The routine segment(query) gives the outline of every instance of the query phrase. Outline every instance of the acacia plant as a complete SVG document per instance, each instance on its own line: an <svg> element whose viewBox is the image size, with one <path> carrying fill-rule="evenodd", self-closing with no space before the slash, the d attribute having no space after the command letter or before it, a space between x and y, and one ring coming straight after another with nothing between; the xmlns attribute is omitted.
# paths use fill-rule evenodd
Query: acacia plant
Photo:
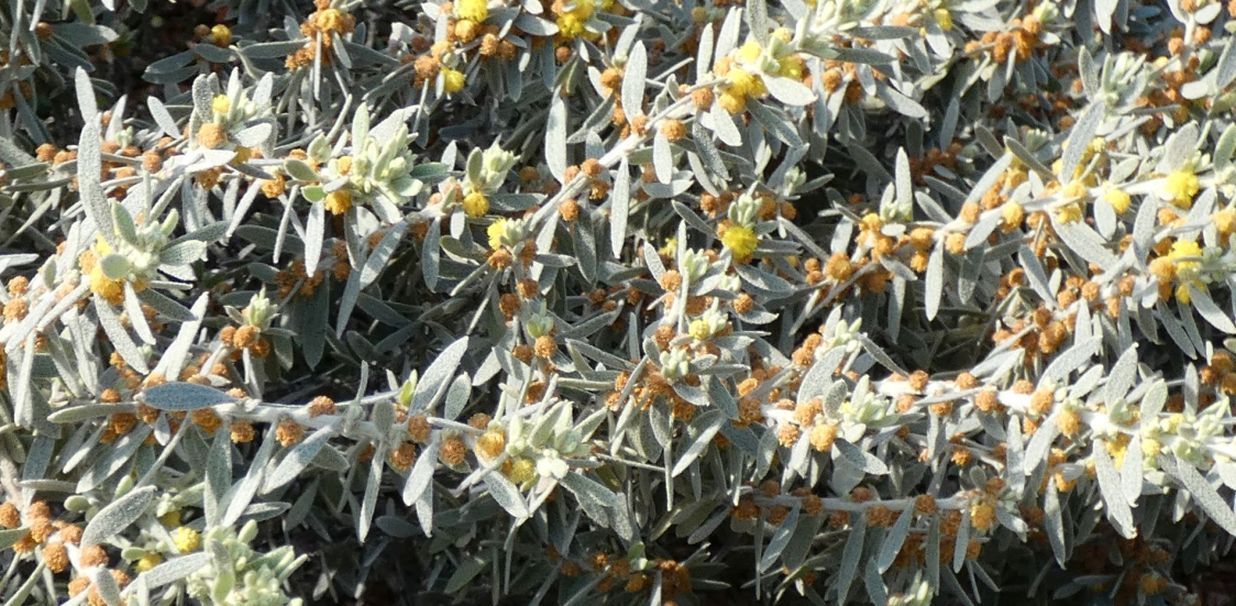
<svg viewBox="0 0 1236 606"><path fill-rule="evenodd" d="M6 605L561 604L764 604L1195 603L1198 575L1230 552L1236 533L1236 200L1236 2L1210 0L321 0L0 0L0 304L0 566L0 597Z"/></svg>

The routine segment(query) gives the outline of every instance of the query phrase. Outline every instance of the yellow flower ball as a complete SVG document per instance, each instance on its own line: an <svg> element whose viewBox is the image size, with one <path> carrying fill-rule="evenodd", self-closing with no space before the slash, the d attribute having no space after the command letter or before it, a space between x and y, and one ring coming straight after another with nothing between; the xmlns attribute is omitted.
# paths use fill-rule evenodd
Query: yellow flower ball
<svg viewBox="0 0 1236 606"><path fill-rule="evenodd" d="M707 322L701 319L698 319L691 322L689 326L688 332L693 339L700 341L705 341L710 335L709 327Z"/></svg>
<svg viewBox="0 0 1236 606"><path fill-rule="evenodd" d="M801 79L803 75L803 61L798 55L790 55L780 59L779 64L778 75L797 80Z"/></svg>
<svg viewBox="0 0 1236 606"><path fill-rule="evenodd" d="M558 35L562 38L568 40L578 38L584 31L584 25L583 20L571 13L567 13L558 17L556 23L559 29Z"/></svg>
<svg viewBox="0 0 1236 606"><path fill-rule="evenodd" d="M460 19L469 20L479 24L485 21L488 16L488 8L486 0L460 0L455 3L455 10L456 16Z"/></svg>
<svg viewBox="0 0 1236 606"><path fill-rule="evenodd" d="M1171 203L1179 208L1187 209L1192 206L1194 196L1198 193L1200 187L1198 178L1192 170L1182 169L1173 172L1166 177L1164 185L1164 192Z"/></svg>
<svg viewBox="0 0 1236 606"><path fill-rule="evenodd" d="M123 283L119 280L114 280L107 277L100 266L96 265L91 271L89 275L90 285L90 290L97 295L107 301L115 305L124 301L124 294Z"/></svg>
<svg viewBox="0 0 1236 606"><path fill-rule="evenodd" d="M1175 291L1175 297L1178 303L1183 305L1187 305L1191 303L1191 294L1187 284L1179 284Z"/></svg>
<svg viewBox="0 0 1236 606"><path fill-rule="evenodd" d="M933 16L936 22L944 32L951 31L954 25L952 16L949 10L944 8L939 8L934 11Z"/></svg>
<svg viewBox="0 0 1236 606"><path fill-rule="evenodd" d="M181 519L181 515L179 511L170 511L159 517L160 524L167 529L171 529L180 525Z"/></svg>
<svg viewBox="0 0 1236 606"><path fill-rule="evenodd" d="M350 173L353 163L353 158L349 155L340 156L336 161L336 171L341 175L347 175Z"/></svg>
<svg viewBox="0 0 1236 606"><path fill-rule="evenodd" d="M231 44L232 38L232 34L228 26L221 24L217 24L212 27L210 31L210 39L215 46L225 47Z"/></svg>
<svg viewBox="0 0 1236 606"><path fill-rule="evenodd" d="M763 50L757 41L752 40L747 42L740 47L738 51L738 56L742 62L753 63L759 59L763 51Z"/></svg>
<svg viewBox="0 0 1236 606"><path fill-rule="evenodd" d="M719 97L717 101L721 107L731 114L737 114L745 111L746 102L745 97L739 96L729 92L724 92Z"/></svg>
<svg viewBox="0 0 1236 606"><path fill-rule="evenodd" d="M324 203L325 209L335 215L341 215L347 212L352 206L352 196L350 192L346 190L337 190L326 195Z"/></svg>
<svg viewBox="0 0 1236 606"><path fill-rule="evenodd" d="M1088 193L1088 188L1080 181L1075 180L1072 181L1062 189L1061 194L1065 199L1074 199L1085 198Z"/></svg>
<svg viewBox="0 0 1236 606"><path fill-rule="evenodd" d="M1059 209L1056 216L1057 220L1063 223L1070 223L1080 221L1083 215L1082 206L1077 203L1071 203Z"/></svg>
<svg viewBox="0 0 1236 606"><path fill-rule="evenodd" d="M474 191L466 195L462 202L463 209L468 217L473 218L478 218L487 214L489 209L489 203L487 198L483 193Z"/></svg>
<svg viewBox="0 0 1236 606"><path fill-rule="evenodd" d="M505 447L505 435L500 431L488 431L477 438L475 449L479 457L484 460L492 460L501 455Z"/></svg>
<svg viewBox="0 0 1236 606"><path fill-rule="evenodd" d="M731 70L727 75L730 87L730 92L736 96L741 97L761 97L767 92L760 77L740 68L736 68Z"/></svg>
<svg viewBox="0 0 1236 606"><path fill-rule="evenodd" d="M1194 270L1200 267L1200 261L1190 260L1181 260L1186 258L1199 257L1202 255L1202 249L1196 241L1178 240L1172 246L1167 258L1174 263L1177 272Z"/></svg>
<svg viewBox="0 0 1236 606"><path fill-rule="evenodd" d="M745 226L730 226L721 236L722 244L732 252L735 259L739 261L744 261L750 258L758 245L759 239L752 228Z"/></svg>
<svg viewBox="0 0 1236 606"><path fill-rule="evenodd" d="M1117 188L1113 188L1105 192L1103 198L1114 209L1117 214L1122 214L1127 211L1131 204L1131 196L1124 190Z"/></svg>
<svg viewBox="0 0 1236 606"><path fill-rule="evenodd" d="M506 470L506 474L511 481L518 485L536 479L535 464L532 460L522 458L514 461L508 470Z"/></svg>
<svg viewBox="0 0 1236 606"><path fill-rule="evenodd" d="M489 245L491 249L495 251L500 250L503 246L502 241L502 237L504 233L507 219L499 219L488 226L486 231Z"/></svg>
<svg viewBox="0 0 1236 606"><path fill-rule="evenodd" d="M140 573L148 571L164 561L163 560L162 556L156 553L147 553L138 560L134 566L135 570Z"/></svg>
<svg viewBox="0 0 1236 606"><path fill-rule="evenodd" d="M443 68L442 73L444 85L443 86L444 92L451 94L461 91L464 87L466 82L465 75L460 71L449 68Z"/></svg>
<svg viewBox="0 0 1236 606"><path fill-rule="evenodd" d="M201 537L199 532L189 527L181 526L172 533L173 543L180 554L195 551L200 547L201 541Z"/></svg>
<svg viewBox="0 0 1236 606"><path fill-rule="evenodd" d="M227 114L230 109L230 101L227 95L220 94L213 98L211 104L212 111L217 114Z"/></svg>

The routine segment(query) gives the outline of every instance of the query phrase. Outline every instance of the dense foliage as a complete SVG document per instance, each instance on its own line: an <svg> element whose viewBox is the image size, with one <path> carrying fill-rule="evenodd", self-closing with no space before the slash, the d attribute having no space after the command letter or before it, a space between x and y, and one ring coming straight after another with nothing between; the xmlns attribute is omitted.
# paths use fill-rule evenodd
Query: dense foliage
<svg viewBox="0 0 1236 606"><path fill-rule="evenodd" d="M1195 603L1197 574L1227 554L1234 541L1236 334L1236 5L1209 0L628 0L280 1L0 0L0 265L3 311L0 410L0 598L9 603L268 605L300 603L708 604L724 597L743 603Z"/></svg>

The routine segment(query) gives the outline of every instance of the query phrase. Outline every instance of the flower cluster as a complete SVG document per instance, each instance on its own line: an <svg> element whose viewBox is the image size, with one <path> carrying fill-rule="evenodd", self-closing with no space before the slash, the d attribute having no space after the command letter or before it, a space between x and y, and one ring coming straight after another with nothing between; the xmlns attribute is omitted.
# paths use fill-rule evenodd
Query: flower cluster
<svg viewBox="0 0 1236 606"><path fill-rule="evenodd" d="M736 594L740 603L1201 603L1236 533L1236 121L1236 4L1191 0L1143 3L892 0L641 2L614 0L263 3L243 0L172 4L17 2L0 37L0 307L0 594L10 603L105 605L502 602L684 605Z"/></svg>

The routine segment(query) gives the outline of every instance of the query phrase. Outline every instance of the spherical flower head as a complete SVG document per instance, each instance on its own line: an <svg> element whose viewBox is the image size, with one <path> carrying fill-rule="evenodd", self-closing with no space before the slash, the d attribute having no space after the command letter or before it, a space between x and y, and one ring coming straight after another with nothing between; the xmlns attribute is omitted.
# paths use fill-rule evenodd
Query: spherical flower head
<svg viewBox="0 0 1236 606"><path fill-rule="evenodd" d="M1163 186L1163 193L1165 198L1178 208L1187 209L1192 206L1193 199L1200 189L1199 179L1192 169L1179 169L1166 176Z"/></svg>
<svg viewBox="0 0 1236 606"><path fill-rule="evenodd" d="M215 122L211 122L202 125L199 129L196 140L199 146L209 149L215 149L221 146L227 142L227 134L222 125Z"/></svg>
<svg viewBox="0 0 1236 606"><path fill-rule="evenodd" d="M743 112L746 106L746 97L737 95L729 91L725 91L717 98L717 102L730 114L737 114Z"/></svg>
<svg viewBox="0 0 1236 606"><path fill-rule="evenodd" d="M230 29L228 26L221 24L215 24L210 30L210 39L213 44L220 47L225 47L230 45L233 37Z"/></svg>
<svg viewBox="0 0 1236 606"><path fill-rule="evenodd" d="M14 503L7 501L0 505L0 527L7 529L13 529L21 526L21 519L20 512Z"/></svg>
<svg viewBox="0 0 1236 606"><path fill-rule="evenodd" d="M1064 436L1072 438L1077 435L1081 427L1081 418L1079 412L1069 406L1061 411L1056 420L1057 427Z"/></svg>
<svg viewBox="0 0 1236 606"><path fill-rule="evenodd" d="M838 425L831 423L826 423L813 426L809 435L809 441L813 449L820 453L829 451L834 445L838 432Z"/></svg>
<svg viewBox="0 0 1236 606"><path fill-rule="evenodd" d="M199 532L191 528L185 526L181 526L175 530L172 534L173 543L179 553L187 553L195 551L201 546L201 536Z"/></svg>
<svg viewBox="0 0 1236 606"><path fill-rule="evenodd" d="M525 236L525 226L523 220L501 218L490 225L486 231L489 245L492 250L497 251L507 247L513 247L522 242Z"/></svg>
<svg viewBox="0 0 1236 606"><path fill-rule="evenodd" d="M335 8L327 8L317 12L315 21L318 28L324 32L336 32L345 33L351 31L354 26L351 16L339 9Z"/></svg>
<svg viewBox="0 0 1236 606"><path fill-rule="evenodd" d="M1085 184L1078 180L1073 180L1064 187L1061 192L1062 196L1066 199L1081 199L1086 197L1088 193L1088 189Z"/></svg>
<svg viewBox="0 0 1236 606"><path fill-rule="evenodd" d="M1081 203L1075 202L1066 205L1057 210L1056 217L1057 221L1064 223L1072 223L1080 221L1083 216L1083 211Z"/></svg>
<svg viewBox="0 0 1236 606"><path fill-rule="evenodd" d="M1195 271L1200 267L1200 261L1183 259L1202 256L1202 249L1196 241L1186 240L1177 240L1173 244L1167 258L1174 262L1177 274Z"/></svg>
<svg viewBox="0 0 1236 606"><path fill-rule="evenodd" d="M67 550L63 543L57 542L46 545L42 550L42 554L43 560L49 570L54 573L60 573L67 569L69 565L69 560Z"/></svg>
<svg viewBox="0 0 1236 606"><path fill-rule="evenodd" d="M535 479L536 477L535 463L531 460L526 458L520 458L513 461L508 469L504 467L504 472L511 481L519 486Z"/></svg>
<svg viewBox="0 0 1236 606"><path fill-rule="evenodd" d="M1215 213L1212 217L1212 221L1221 235L1227 236L1236 233L1236 208L1226 208Z"/></svg>
<svg viewBox="0 0 1236 606"><path fill-rule="evenodd" d="M486 461L495 459L502 454L505 448L506 440L504 433L499 430L487 431L476 439L476 451L479 458Z"/></svg>
<svg viewBox="0 0 1236 606"><path fill-rule="evenodd" d="M804 71L804 64L800 56L794 55L789 55L779 60L779 66L777 72L779 76L797 80L803 79Z"/></svg>
<svg viewBox="0 0 1236 606"><path fill-rule="evenodd" d="M721 236L722 244L731 251L735 260L740 261L745 261L751 258L759 243L759 238L751 227L739 225L732 225L726 229Z"/></svg>
<svg viewBox="0 0 1236 606"><path fill-rule="evenodd" d="M745 63L754 63L760 59L763 49L757 41L753 40L749 40L738 49L738 58Z"/></svg>
<svg viewBox="0 0 1236 606"><path fill-rule="evenodd" d="M767 92L762 79L758 76L744 69L736 68L731 70L727 75L727 79L729 84L729 92L738 97L745 98L758 98L764 96Z"/></svg>
<svg viewBox="0 0 1236 606"><path fill-rule="evenodd" d="M114 305L120 304L124 299L124 290L122 281L107 277L100 266L96 265L89 273L89 285L92 292L103 299Z"/></svg>
<svg viewBox="0 0 1236 606"><path fill-rule="evenodd" d="M466 83L465 75L460 71L449 68L444 68L441 72L443 79L443 90L448 94L453 94L462 90Z"/></svg>
<svg viewBox="0 0 1236 606"><path fill-rule="evenodd" d="M353 156L348 155L344 155L332 160L331 164L336 173L342 176L346 176L351 172L354 162Z"/></svg>
<svg viewBox="0 0 1236 606"><path fill-rule="evenodd" d="M488 11L487 0L459 0L454 3L455 13L457 18L471 21L478 24L484 22L488 16Z"/></svg>
<svg viewBox="0 0 1236 606"><path fill-rule="evenodd" d="M452 467L457 467L463 464L466 458L467 448L463 440L457 436L452 436L445 439L440 446L439 453L440 460L445 464Z"/></svg>
<svg viewBox="0 0 1236 606"><path fill-rule="evenodd" d="M140 573L147 572L163 562L163 559L161 555L157 553L147 552L134 565L134 569Z"/></svg>
<svg viewBox="0 0 1236 606"><path fill-rule="evenodd" d="M933 11L933 16L936 22L943 31L951 31L954 25L951 13L947 8L938 8Z"/></svg>
<svg viewBox="0 0 1236 606"><path fill-rule="evenodd" d="M352 194L347 190L340 189L332 192L326 195L324 202L325 209L335 215L341 215L346 213L352 206Z"/></svg>
<svg viewBox="0 0 1236 606"><path fill-rule="evenodd" d="M295 421L289 418L283 418L276 426L276 439L282 446L287 447L298 443L304 438L305 428Z"/></svg>
<svg viewBox="0 0 1236 606"><path fill-rule="evenodd" d="M558 37L564 40L572 40L586 34L585 24L593 15L595 11L595 0L574 0L570 2L571 9L559 13L556 22L559 28Z"/></svg>
<svg viewBox="0 0 1236 606"><path fill-rule="evenodd" d="M473 191L465 196L462 202L462 206L467 216L471 218L477 218L485 216L489 210L489 203L487 198L482 192Z"/></svg>
<svg viewBox="0 0 1236 606"><path fill-rule="evenodd" d="M970 520L973 527L981 532L985 532L991 529L995 525L996 519L996 515L995 508L990 498L985 497L972 502L970 509Z"/></svg>
<svg viewBox="0 0 1236 606"><path fill-rule="evenodd" d="M559 30L558 35L565 40L571 40L577 38L584 33L584 21L572 13L568 13L559 16L556 21Z"/></svg>
<svg viewBox="0 0 1236 606"><path fill-rule="evenodd" d="M691 322L689 326L688 332L692 338L698 341L705 341L711 336L710 329L707 321L703 319L696 319Z"/></svg>
<svg viewBox="0 0 1236 606"><path fill-rule="evenodd" d="M230 98L226 95L221 94L214 97L211 102L211 108L213 113L217 114L226 115L230 109Z"/></svg>
<svg viewBox="0 0 1236 606"><path fill-rule="evenodd" d="M1131 196L1124 190L1117 188L1111 188L1106 191L1103 196L1103 200L1109 204L1117 214L1122 214L1127 211L1131 204Z"/></svg>
<svg viewBox="0 0 1236 606"><path fill-rule="evenodd" d="M1191 295L1188 284L1184 284L1182 283L1175 288L1175 297L1178 303L1185 305L1189 305L1191 302Z"/></svg>

